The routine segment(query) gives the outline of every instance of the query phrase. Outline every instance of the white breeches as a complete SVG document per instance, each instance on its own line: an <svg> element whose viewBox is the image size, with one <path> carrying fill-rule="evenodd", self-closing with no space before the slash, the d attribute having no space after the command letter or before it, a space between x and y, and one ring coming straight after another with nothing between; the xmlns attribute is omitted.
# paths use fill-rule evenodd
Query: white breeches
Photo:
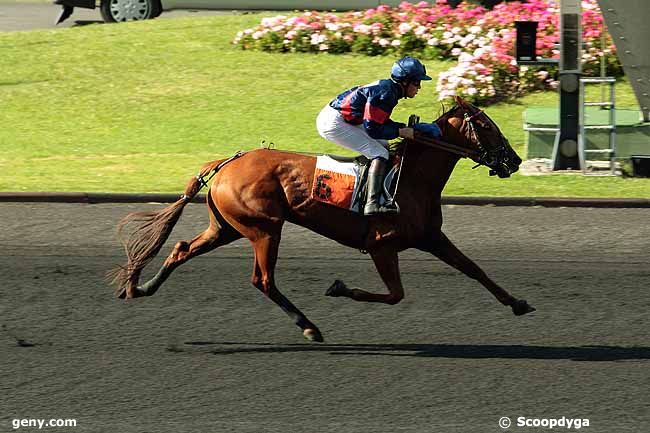
<svg viewBox="0 0 650 433"><path fill-rule="evenodd" d="M365 131L363 125L354 125L346 122L340 112L326 104L319 114L316 120L317 130L322 137L329 141L358 152L370 159L380 157L386 160L390 157L387 148L388 144L388 140L380 140L371 138Z"/></svg>

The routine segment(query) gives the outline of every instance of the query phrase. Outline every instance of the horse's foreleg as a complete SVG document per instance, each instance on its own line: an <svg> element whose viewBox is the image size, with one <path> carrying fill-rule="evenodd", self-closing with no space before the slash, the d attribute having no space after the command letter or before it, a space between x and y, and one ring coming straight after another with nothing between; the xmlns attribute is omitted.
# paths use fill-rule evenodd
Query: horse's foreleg
<svg viewBox="0 0 650 433"><path fill-rule="evenodd" d="M466 256L448 239L444 233L440 233L439 237L429 245L425 249L430 252L443 261L473 279L477 280L493 294L498 301L504 305L512 308L515 315L522 315L536 310L533 307L529 306L525 300L519 300L513 296L487 276L487 275L479 266Z"/></svg>
<svg viewBox="0 0 650 433"><path fill-rule="evenodd" d="M277 258L280 239L280 234L274 236L270 235L261 237L253 242L255 257L254 269L251 281L253 285L263 293L283 310L294 322L299 327L303 330L303 336L311 341L321 342L324 341L319 329L296 307L279 291L275 283L274 274Z"/></svg>
<svg viewBox="0 0 650 433"><path fill-rule="evenodd" d="M381 277L389 292L388 294L381 294L368 292L359 288L348 288L341 280L336 280L326 292L327 296L339 297L340 296L348 297L354 300L364 302L375 302L384 303L392 305L399 303L404 297L404 290L402 284L400 275L398 255L396 250L387 247L374 251L369 252Z"/></svg>
<svg viewBox="0 0 650 433"><path fill-rule="evenodd" d="M138 296L150 296L154 294L169 277L175 269L192 258L210 251L218 247L232 242L243 236L230 227L225 227L220 229L213 225L188 242L184 241L180 241L176 243L172 251L165 261L160 269L154 277L135 289Z"/></svg>

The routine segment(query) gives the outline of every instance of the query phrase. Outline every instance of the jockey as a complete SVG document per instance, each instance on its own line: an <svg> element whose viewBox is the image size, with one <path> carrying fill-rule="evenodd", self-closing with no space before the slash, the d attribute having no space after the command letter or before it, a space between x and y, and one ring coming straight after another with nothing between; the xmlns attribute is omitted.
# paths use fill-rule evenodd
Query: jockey
<svg viewBox="0 0 650 433"><path fill-rule="evenodd" d="M368 195L363 214L368 215L399 212L397 207L380 205L379 201L383 191L383 180L387 170L389 156L388 141L399 137L413 139L413 130L415 129L434 137L440 136L441 132L435 123L417 123L412 129L390 119L392 111L401 98L413 98L419 91L422 80L432 80L427 74L425 66L418 60L407 55L394 63L391 70L391 78L376 81L364 86L357 86L343 92L323 108L317 118L316 123L319 134L327 140L362 154L371 160L368 177Z"/></svg>

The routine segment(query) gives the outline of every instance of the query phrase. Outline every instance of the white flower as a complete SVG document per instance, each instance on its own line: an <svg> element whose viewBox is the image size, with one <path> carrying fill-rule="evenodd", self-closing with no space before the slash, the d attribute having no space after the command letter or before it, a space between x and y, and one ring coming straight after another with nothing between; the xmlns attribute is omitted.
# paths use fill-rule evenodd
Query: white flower
<svg viewBox="0 0 650 433"><path fill-rule="evenodd" d="M481 47L474 50L473 55L476 58L480 58L485 54L490 52L491 51L485 48Z"/></svg>
<svg viewBox="0 0 650 433"><path fill-rule="evenodd" d="M390 45L390 43L387 39L383 38L380 38L378 42L380 46L385 47L389 45Z"/></svg>
<svg viewBox="0 0 650 433"><path fill-rule="evenodd" d="M459 42L461 45L462 46L464 47L471 43L475 38L476 37L472 34L469 34L461 39Z"/></svg>
<svg viewBox="0 0 650 433"><path fill-rule="evenodd" d="M353 31L359 33L366 34L370 34L371 30L371 26L363 24L358 24L354 26Z"/></svg>
<svg viewBox="0 0 650 433"><path fill-rule="evenodd" d="M326 35L318 33L315 33L311 35L311 39L310 41L311 45L317 45L321 44L327 40L327 39Z"/></svg>
<svg viewBox="0 0 650 433"><path fill-rule="evenodd" d="M261 21L262 26L271 28L282 24L282 23L286 18L286 16L280 15L279 16L263 18Z"/></svg>
<svg viewBox="0 0 650 433"><path fill-rule="evenodd" d="M396 39L391 42L391 45L396 47L401 45L401 41L397 39Z"/></svg>
<svg viewBox="0 0 650 433"><path fill-rule="evenodd" d="M451 50L451 54L454 56L458 56L460 55L462 51L461 49L456 47Z"/></svg>
<svg viewBox="0 0 650 433"><path fill-rule="evenodd" d="M474 60L474 57L470 54L465 52L461 52L459 56L459 62L464 63L462 62L466 62L468 63Z"/></svg>
<svg viewBox="0 0 650 433"><path fill-rule="evenodd" d="M398 32L402 35L407 33L412 30L412 28L410 24L406 23L401 23L398 28Z"/></svg>
<svg viewBox="0 0 650 433"><path fill-rule="evenodd" d="M427 44L431 46L435 46L439 45L440 40L436 38L432 38L427 41Z"/></svg>

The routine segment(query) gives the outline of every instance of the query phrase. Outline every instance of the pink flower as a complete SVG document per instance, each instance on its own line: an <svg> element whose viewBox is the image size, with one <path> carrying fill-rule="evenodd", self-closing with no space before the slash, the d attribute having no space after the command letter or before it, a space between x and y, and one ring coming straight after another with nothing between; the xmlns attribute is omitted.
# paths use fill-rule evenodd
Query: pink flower
<svg viewBox="0 0 650 433"><path fill-rule="evenodd" d="M522 95L524 91L537 88L549 88L556 84L550 77L556 72L519 67L514 59L515 32L513 22L519 20L533 20L538 22L537 49L539 55L547 58L559 56L555 44L559 37L558 0L529 0L525 2L502 2L490 11L469 2L463 2L456 8L451 8L446 0L404 2L397 7L382 5L370 10L350 12L340 15L310 11L298 16L288 17L281 15L263 18L258 26L238 32L232 42L246 48L268 49L268 45L261 42L269 32L275 34L292 50L306 50L297 47L302 43L309 44L307 50L327 52L334 46L348 52L358 40L363 52L364 44L373 43L372 51L377 54L390 53L405 43L407 34L414 33L420 47L426 47L424 52L437 57L457 58L458 64L439 74L437 87L441 96L459 94L473 101L486 101L492 98ZM608 65L621 69L615 56L616 49L609 35L605 34L605 46L601 46L603 19L596 0L582 0L582 25L585 48L583 55L585 73L597 71L600 59L606 56ZM419 48L415 47L412 55L418 55ZM335 46L327 42L337 40Z"/></svg>

